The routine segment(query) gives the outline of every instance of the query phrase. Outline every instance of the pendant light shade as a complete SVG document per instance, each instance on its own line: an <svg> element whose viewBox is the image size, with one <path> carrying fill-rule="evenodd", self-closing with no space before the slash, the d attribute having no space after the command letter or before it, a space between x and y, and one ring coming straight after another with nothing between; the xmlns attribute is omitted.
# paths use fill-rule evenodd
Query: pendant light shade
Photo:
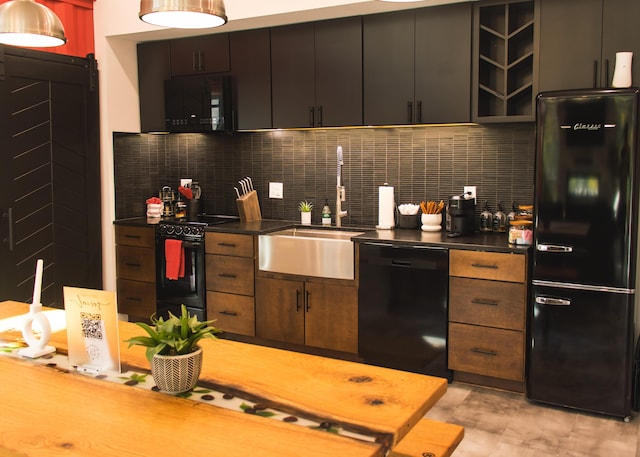
<svg viewBox="0 0 640 457"><path fill-rule="evenodd" d="M12 0L0 5L0 43L17 46L38 47L51 47L63 45L67 41L62 23L56 14L47 7L32 0Z"/></svg>
<svg viewBox="0 0 640 457"><path fill-rule="evenodd" d="M223 0L141 0L139 18L145 22L158 26L189 29L209 28L216 27L223 25L227 22L227 17Z"/></svg>

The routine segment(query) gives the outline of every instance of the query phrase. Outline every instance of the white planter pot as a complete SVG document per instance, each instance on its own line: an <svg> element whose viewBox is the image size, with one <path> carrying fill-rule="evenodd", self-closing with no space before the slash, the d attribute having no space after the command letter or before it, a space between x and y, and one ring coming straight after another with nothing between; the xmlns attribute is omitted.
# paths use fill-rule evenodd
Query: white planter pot
<svg viewBox="0 0 640 457"><path fill-rule="evenodd" d="M311 212L301 212L301 224L304 225L311 225Z"/></svg>
<svg viewBox="0 0 640 457"><path fill-rule="evenodd" d="M155 355L152 360L151 367L152 375L157 386L161 391L171 393L178 393L187 391L195 387L200 375L202 365L203 355L202 349L199 346L196 351L188 354L175 356Z"/></svg>

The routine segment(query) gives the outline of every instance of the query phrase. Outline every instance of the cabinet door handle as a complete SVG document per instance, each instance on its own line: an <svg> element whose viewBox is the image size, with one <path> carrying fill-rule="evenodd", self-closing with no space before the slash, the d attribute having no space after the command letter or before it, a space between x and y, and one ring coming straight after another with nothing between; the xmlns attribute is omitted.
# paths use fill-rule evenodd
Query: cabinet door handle
<svg viewBox="0 0 640 457"><path fill-rule="evenodd" d="M498 269L498 266L496 265L491 265L474 263L470 266L477 268L494 269Z"/></svg>
<svg viewBox="0 0 640 457"><path fill-rule="evenodd" d="M408 118L408 122L409 124L413 123L413 103L410 101L409 101L407 106L408 112L407 110Z"/></svg>
<svg viewBox="0 0 640 457"><path fill-rule="evenodd" d="M314 107L310 107L309 112L309 125L310 127L314 127L315 119L315 112Z"/></svg>
<svg viewBox="0 0 640 457"><path fill-rule="evenodd" d="M474 298L471 302L471 303L476 304L494 306L498 306L498 301L485 299L479 298Z"/></svg>
<svg viewBox="0 0 640 457"><path fill-rule="evenodd" d="M597 88L598 86L598 61L596 60L594 60L593 65L593 88Z"/></svg>
<svg viewBox="0 0 640 457"><path fill-rule="evenodd" d="M227 273L219 273L218 276L224 278L229 278L233 279L237 277L235 274Z"/></svg>
<svg viewBox="0 0 640 457"><path fill-rule="evenodd" d="M605 59L605 80L603 86L604 87L608 87L610 83L609 82L609 59Z"/></svg>
<svg viewBox="0 0 640 457"><path fill-rule="evenodd" d="M204 52L200 51L198 51L198 71L204 71L205 67L205 63L204 59L205 57Z"/></svg>
<svg viewBox="0 0 640 457"><path fill-rule="evenodd" d="M238 314L237 312L233 312L224 310L223 311L219 311L219 314L223 315L232 316L237 316Z"/></svg>
<svg viewBox="0 0 640 457"><path fill-rule="evenodd" d="M422 122L422 101L417 101L416 104L416 122L417 124L421 124Z"/></svg>
<svg viewBox="0 0 640 457"><path fill-rule="evenodd" d="M300 297L301 293L300 290L296 289L296 311L300 311L301 309Z"/></svg>
<svg viewBox="0 0 640 457"><path fill-rule="evenodd" d="M473 352L485 355L495 356L497 355L497 351L490 350L486 349L478 348L479 347L474 347L469 350L472 352Z"/></svg>
<svg viewBox="0 0 640 457"><path fill-rule="evenodd" d="M306 312L309 312L310 310L310 292L307 290L305 294L305 306Z"/></svg>
<svg viewBox="0 0 640 457"><path fill-rule="evenodd" d="M2 217L3 221L6 221L7 232L7 236L2 239L2 243L7 245L10 252L12 252L14 247L13 226L13 221L12 208L7 208L7 210L2 212Z"/></svg>
<svg viewBox="0 0 640 457"><path fill-rule="evenodd" d="M318 106L317 111L318 109L318 123L317 121L318 127L322 127L323 125L323 108L322 106Z"/></svg>

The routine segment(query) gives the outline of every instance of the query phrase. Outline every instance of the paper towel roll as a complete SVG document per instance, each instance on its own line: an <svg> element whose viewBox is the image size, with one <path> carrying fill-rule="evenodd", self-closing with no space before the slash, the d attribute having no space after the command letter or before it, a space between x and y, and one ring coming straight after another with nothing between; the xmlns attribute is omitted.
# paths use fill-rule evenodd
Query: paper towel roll
<svg viewBox="0 0 640 457"><path fill-rule="evenodd" d="M394 187L392 186L384 185L379 187L379 216L377 229L392 229L395 224L394 211L395 207L394 192Z"/></svg>

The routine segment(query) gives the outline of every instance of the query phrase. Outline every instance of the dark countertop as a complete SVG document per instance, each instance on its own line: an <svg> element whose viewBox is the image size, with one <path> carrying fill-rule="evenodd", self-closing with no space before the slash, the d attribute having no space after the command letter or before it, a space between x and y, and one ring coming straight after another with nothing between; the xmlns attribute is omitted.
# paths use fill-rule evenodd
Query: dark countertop
<svg viewBox="0 0 640 457"><path fill-rule="evenodd" d="M499 252L527 253L532 247L510 245L507 240L507 234L489 233L476 233L467 236L449 237L447 232L443 230L439 232L424 232L418 229L405 229L379 230L369 227L356 227L346 226L341 229L352 231L361 231L366 233L353 238L353 242L383 242L396 244L409 245L421 244L452 249L483 250ZM231 222L206 227L206 231L210 232L233 233L255 235L264 234L278 230L301 225L297 221L265 220L250 222L242 222L231 217ZM141 217L137 218L120 219L113 222L118 225L145 226L155 226L163 220ZM320 225L313 225L312 228L325 228ZM331 229L337 229L333 225Z"/></svg>

